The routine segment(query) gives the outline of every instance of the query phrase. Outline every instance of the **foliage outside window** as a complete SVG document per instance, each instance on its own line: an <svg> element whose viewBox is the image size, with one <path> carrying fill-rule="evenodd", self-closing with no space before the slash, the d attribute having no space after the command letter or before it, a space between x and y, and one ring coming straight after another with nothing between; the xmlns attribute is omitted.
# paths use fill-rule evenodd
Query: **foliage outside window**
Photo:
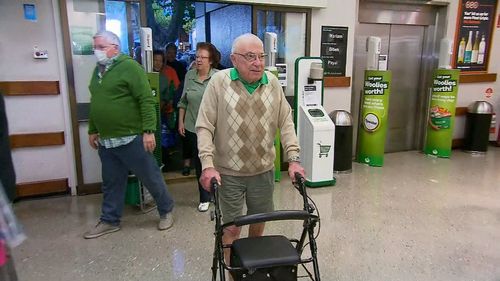
<svg viewBox="0 0 500 281"><path fill-rule="evenodd" d="M189 42L189 35L192 31L195 25L195 10L194 1L174 0L146 0L146 9L148 24L152 29L153 33L153 46L156 48L161 49L169 42L173 42L177 41L182 42Z"/></svg>

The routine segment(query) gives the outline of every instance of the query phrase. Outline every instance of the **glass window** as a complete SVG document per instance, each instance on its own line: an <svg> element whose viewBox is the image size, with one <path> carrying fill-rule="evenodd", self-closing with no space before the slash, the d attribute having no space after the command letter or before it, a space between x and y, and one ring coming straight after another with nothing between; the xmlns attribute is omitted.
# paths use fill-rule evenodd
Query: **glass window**
<svg viewBox="0 0 500 281"><path fill-rule="evenodd" d="M115 33L120 38L121 52L132 56L134 47L140 44L140 17L139 2L128 2L117 0L105 0L105 25L106 29Z"/></svg>
<svg viewBox="0 0 500 281"><path fill-rule="evenodd" d="M309 51L307 47L309 44L307 31L309 27L309 20L310 14L308 10L298 9L275 8L261 7L255 7L254 14L255 21L254 24L254 33L263 40L265 46L267 46L266 41L266 33L270 32L276 34L277 40L277 51L274 64L286 64L287 70L287 84L285 90L286 96L293 96L294 70L295 60L299 57L308 55Z"/></svg>

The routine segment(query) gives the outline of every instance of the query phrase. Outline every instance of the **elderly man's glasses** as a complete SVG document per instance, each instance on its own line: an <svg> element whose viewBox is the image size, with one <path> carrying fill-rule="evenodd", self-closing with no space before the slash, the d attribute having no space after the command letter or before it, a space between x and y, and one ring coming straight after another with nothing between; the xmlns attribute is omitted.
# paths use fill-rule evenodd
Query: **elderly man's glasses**
<svg viewBox="0 0 500 281"><path fill-rule="evenodd" d="M253 62L257 60L258 58L260 61L264 61L267 54L257 54L250 52L248 53L243 54L239 53L232 53L234 54L242 56L244 58L249 62Z"/></svg>

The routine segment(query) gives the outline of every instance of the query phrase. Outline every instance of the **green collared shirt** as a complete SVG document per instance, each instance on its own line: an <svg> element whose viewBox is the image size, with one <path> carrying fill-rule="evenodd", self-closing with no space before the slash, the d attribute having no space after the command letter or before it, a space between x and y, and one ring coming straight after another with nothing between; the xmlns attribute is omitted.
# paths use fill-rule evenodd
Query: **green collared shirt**
<svg viewBox="0 0 500 281"><path fill-rule="evenodd" d="M115 148L121 146L126 145L133 141L137 136L138 135L130 135L132 136L118 137L116 138L98 139L100 145L104 146L106 148Z"/></svg>
<svg viewBox="0 0 500 281"><path fill-rule="evenodd" d="M232 68L230 71L230 77L232 81L239 80L240 80L248 92L251 94L261 85L267 85L268 83L268 79L266 73L263 73L263 75L261 79L253 83L249 83L241 78L236 68Z"/></svg>
<svg viewBox="0 0 500 281"><path fill-rule="evenodd" d="M104 73L108 71L113 65L120 54L119 52L118 54L111 58L111 59L107 64L103 65L97 63L99 70L97 73L99 80L99 84L100 82L101 84Z"/></svg>
<svg viewBox="0 0 500 281"><path fill-rule="evenodd" d="M191 132L196 133L195 125L203 95L207 86L212 76L219 70L211 68L206 79L204 81L200 81L196 69L189 70L186 74L185 79L183 91L182 95L177 105L180 109L181 108L185 109L185 114L184 121L185 129Z"/></svg>

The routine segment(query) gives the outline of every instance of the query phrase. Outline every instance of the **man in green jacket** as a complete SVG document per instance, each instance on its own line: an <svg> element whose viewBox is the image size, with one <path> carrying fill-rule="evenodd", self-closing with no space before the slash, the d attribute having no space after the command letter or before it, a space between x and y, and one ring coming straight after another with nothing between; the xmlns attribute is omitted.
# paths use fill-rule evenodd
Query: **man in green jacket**
<svg viewBox="0 0 500 281"><path fill-rule="evenodd" d="M84 238L91 239L120 230L120 220L124 205L128 174L131 170L145 186L155 199L160 217L158 230L166 230L173 225L172 213L174 202L168 191L160 170L152 154L156 145L154 133L157 121L155 107L155 101L148 80L142 67L128 56L120 53L120 42L117 35L108 31L97 32L93 38L94 52L97 59L97 65L92 75L89 87L90 93L89 142L90 146L97 150L102 163L103 195L102 211L99 223L92 229L84 234Z"/></svg>

